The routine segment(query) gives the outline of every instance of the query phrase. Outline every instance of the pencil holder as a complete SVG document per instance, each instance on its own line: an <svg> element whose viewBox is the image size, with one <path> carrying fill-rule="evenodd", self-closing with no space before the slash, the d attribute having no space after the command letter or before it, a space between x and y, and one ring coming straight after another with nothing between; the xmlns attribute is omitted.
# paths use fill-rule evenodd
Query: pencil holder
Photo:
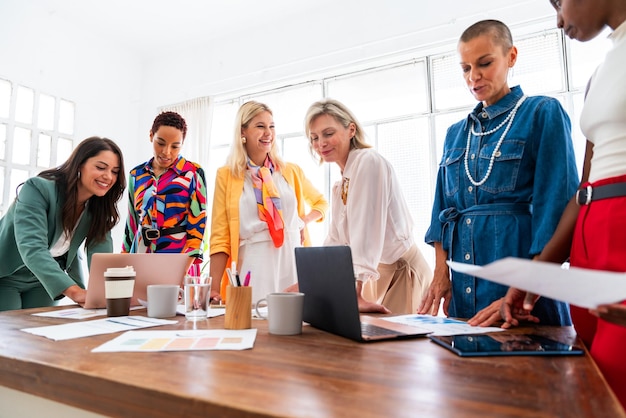
<svg viewBox="0 0 626 418"><path fill-rule="evenodd" d="M225 325L225 329L247 329L251 328L252 290L252 286L227 286L226 291Z"/></svg>

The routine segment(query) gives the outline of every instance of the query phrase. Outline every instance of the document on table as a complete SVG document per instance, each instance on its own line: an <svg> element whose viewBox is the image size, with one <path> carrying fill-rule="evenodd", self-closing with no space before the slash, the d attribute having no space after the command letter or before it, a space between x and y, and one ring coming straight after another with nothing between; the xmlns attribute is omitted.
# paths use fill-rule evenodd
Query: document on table
<svg viewBox="0 0 626 418"><path fill-rule="evenodd" d="M584 308L594 308L599 305L619 302L626 299L626 273L621 273L572 267L566 269L557 264L510 257L508 257L483 266L478 266L456 262L448 261L448 264L452 270L471 275L561 301L569 303Z"/></svg>
<svg viewBox="0 0 626 418"><path fill-rule="evenodd" d="M57 341L117 332L177 323L177 321L166 320L139 316L124 316L120 317L110 317L103 319L67 323L65 324L21 329L25 332L41 336Z"/></svg>
<svg viewBox="0 0 626 418"><path fill-rule="evenodd" d="M36 313L31 315L37 316L58 318L71 319L76 319L80 320L100 316L106 316L107 314L106 308L98 309L88 309L77 307L79 308L73 308ZM130 308L131 311L135 310L144 309L142 306L135 306Z"/></svg>
<svg viewBox="0 0 626 418"><path fill-rule="evenodd" d="M207 311L207 318L211 318L220 316L225 314L225 308L209 308ZM178 306L177 304L177 315L180 315L185 316L186 309L184 303L183 305L179 304Z"/></svg>
<svg viewBox="0 0 626 418"><path fill-rule="evenodd" d="M407 314L409 315L402 315L385 318L381 318L388 321L417 327L430 330L432 335L447 336L469 334L478 334L503 331L503 329L498 327L480 327L472 326L463 321L450 318L428 315Z"/></svg>
<svg viewBox="0 0 626 418"><path fill-rule="evenodd" d="M253 329L235 330L220 329L184 331L167 330L159 331L129 331L93 349L92 352L150 352L173 351L218 350L239 350L252 349L255 341L257 330Z"/></svg>

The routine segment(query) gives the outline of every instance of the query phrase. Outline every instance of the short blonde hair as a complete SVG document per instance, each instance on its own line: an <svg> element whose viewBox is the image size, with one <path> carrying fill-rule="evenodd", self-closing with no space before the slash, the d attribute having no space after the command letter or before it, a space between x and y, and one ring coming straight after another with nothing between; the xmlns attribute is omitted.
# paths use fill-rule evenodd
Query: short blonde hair
<svg viewBox="0 0 626 418"><path fill-rule="evenodd" d="M305 129L306 137L309 138L309 145L311 153L316 156L312 146L312 142L310 138L310 127L313 121L318 117L322 115L330 115L346 129L352 122L355 126L355 133L350 144L350 149L371 148L371 146L365 142L365 135L364 130L361 125L351 111L342 103L336 100L328 98L313 103L306 112L305 121ZM318 156L320 164L324 161Z"/></svg>
<svg viewBox="0 0 626 418"><path fill-rule="evenodd" d="M247 128L251 120L262 112L268 112L273 116L272 110L266 105L262 103L254 101L249 101L240 106L235 119L233 139L229 155L228 154L226 165L230 167L232 175L237 178L242 178L246 170L248 157L245 146L243 142L241 132L242 128ZM276 138L274 138L271 149L269 153L270 158L279 171L284 168L285 164L279 155L276 145Z"/></svg>

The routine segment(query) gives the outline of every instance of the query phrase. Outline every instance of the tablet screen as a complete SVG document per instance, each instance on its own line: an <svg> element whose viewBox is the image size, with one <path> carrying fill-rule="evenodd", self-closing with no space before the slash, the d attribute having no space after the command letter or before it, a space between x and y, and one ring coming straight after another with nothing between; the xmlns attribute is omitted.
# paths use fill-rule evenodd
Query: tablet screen
<svg viewBox="0 0 626 418"><path fill-rule="evenodd" d="M484 356L507 355L582 355L584 352L581 348L550 339L542 336L531 334L513 334L498 333L489 335L483 334L459 335L451 336L429 336L432 341L441 345L461 356Z"/></svg>

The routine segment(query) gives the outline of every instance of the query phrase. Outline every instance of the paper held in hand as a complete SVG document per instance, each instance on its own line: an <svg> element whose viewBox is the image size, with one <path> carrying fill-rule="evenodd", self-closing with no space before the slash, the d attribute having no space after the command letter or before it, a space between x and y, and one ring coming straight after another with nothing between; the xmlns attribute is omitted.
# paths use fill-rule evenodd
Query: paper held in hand
<svg viewBox="0 0 626 418"><path fill-rule="evenodd" d="M447 262L452 270L530 292L585 308L595 308L599 305L619 302L626 299L626 273L622 273L585 269L573 267L565 268L558 264L530 260L511 257L507 257L483 266L479 266L451 261Z"/></svg>

